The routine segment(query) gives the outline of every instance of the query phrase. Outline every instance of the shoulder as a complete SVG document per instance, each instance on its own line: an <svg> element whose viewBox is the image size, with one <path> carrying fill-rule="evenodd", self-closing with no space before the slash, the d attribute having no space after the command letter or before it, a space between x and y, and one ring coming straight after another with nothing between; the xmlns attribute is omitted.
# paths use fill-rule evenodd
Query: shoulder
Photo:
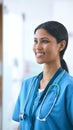
<svg viewBox="0 0 73 130"><path fill-rule="evenodd" d="M28 91L28 88L29 90L34 82L36 86L36 80L39 78L37 77L41 74L36 74L38 75L35 75L31 77L23 79L21 87L21 91L24 91L22 90L27 91Z"/></svg>
<svg viewBox="0 0 73 130"><path fill-rule="evenodd" d="M37 75L27 78L23 79L22 83L23 87L26 83L27 85L32 83L37 77L39 75Z"/></svg>
<svg viewBox="0 0 73 130"><path fill-rule="evenodd" d="M63 88L65 85L66 93L67 94L68 94L72 96L73 98L73 76L72 76L68 73L66 72L63 78L62 85L63 83Z"/></svg>
<svg viewBox="0 0 73 130"><path fill-rule="evenodd" d="M60 81L60 85L59 83L61 90L61 92L67 94L71 94L69 93L73 94L73 78L69 73L65 71L65 72L61 80Z"/></svg>
<svg viewBox="0 0 73 130"><path fill-rule="evenodd" d="M62 79L63 83L67 84L67 85L71 84L69 85L73 85L73 76L72 76L67 72L65 70L65 73Z"/></svg>

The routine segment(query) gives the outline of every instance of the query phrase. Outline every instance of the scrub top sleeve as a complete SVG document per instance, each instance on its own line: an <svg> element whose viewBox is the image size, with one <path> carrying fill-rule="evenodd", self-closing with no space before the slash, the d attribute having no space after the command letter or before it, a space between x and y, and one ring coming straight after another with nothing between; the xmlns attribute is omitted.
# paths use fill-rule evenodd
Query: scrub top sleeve
<svg viewBox="0 0 73 130"><path fill-rule="evenodd" d="M67 111L69 119L72 125L73 125L73 84L71 85L69 85L67 91L67 95L66 93L67 101L66 99L67 103ZM72 81L72 83L73 83L73 82Z"/></svg>
<svg viewBox="0 0 73 130"><path fill-rule="evenodd" d="M19 122L19 119L20 111L22 111L22 107L26 98L27 95L32 82L34 78L35 77L30 77L32 78L29 78L25 80L23 80L19 94L19 95L16 102L13 113L12 118L12 120Z"/></svg>
<svg viewBox="0 0 73 130"><path fill-rule="evenodd" d="M21 87L21 88L16 102L13 113L12 118L12 120L19 122L19 118L20 110L20 96L22 92L23 85L23 81Z"/></svg>
<svg viewBox="0 0 73 130"><path fill-rule="evenodd" d="M19 116L20 110L20 106L19 95L18 98L16 102L15 106L12 117L12 120L19 122Z"/></svg>

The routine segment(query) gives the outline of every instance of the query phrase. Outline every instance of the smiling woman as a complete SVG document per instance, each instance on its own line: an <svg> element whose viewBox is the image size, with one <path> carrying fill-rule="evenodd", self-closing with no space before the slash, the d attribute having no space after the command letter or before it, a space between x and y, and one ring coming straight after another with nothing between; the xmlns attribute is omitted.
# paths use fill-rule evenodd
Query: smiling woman
<svg viewBox="0 0 73 130"><path fill-rule="evenodd" d="M33 49L37 62L37 63L42 64L44 65L43 70L40 74L34 76L23 80L22 86L16 103L13 114L12 119L18 122L20 122L20 130L24 130L22 129L29 130L55 130L73 130L73 77L70 76L68 72L68 70L66 65L67 64L63 64L63 60L65 62L63 58L65 52L68 44L68 34L67 30L64 25L56 21L49 21L39 25L35 30L34 33L34 42ZM59 124L58 121L60 119L61 117L61 120Z"/></svg>

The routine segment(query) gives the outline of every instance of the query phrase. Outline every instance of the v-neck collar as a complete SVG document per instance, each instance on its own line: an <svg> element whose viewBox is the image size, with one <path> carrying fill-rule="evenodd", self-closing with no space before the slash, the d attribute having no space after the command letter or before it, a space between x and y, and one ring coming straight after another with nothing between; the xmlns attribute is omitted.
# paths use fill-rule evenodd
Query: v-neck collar
<svg viewBox="0 0 73 130"><path fill-rule="evenodd" d="M53 82L57 77L63 70L62 67L60 67L53 76L49 82L48 85L51 85ZM42 72L39 78L39 82L41 80L43 76L43 72Z"/></svg>

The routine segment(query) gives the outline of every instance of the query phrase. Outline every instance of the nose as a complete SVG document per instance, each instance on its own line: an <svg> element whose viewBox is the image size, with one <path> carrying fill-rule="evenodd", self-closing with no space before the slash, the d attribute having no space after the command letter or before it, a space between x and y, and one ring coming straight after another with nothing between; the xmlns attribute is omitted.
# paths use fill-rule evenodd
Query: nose
<svg viewBox="0 0 73 130"><path fill-rule="evenodd" d="M38 43L36 45L36 49L42 49L42 44L39 40Z"/></svg>

